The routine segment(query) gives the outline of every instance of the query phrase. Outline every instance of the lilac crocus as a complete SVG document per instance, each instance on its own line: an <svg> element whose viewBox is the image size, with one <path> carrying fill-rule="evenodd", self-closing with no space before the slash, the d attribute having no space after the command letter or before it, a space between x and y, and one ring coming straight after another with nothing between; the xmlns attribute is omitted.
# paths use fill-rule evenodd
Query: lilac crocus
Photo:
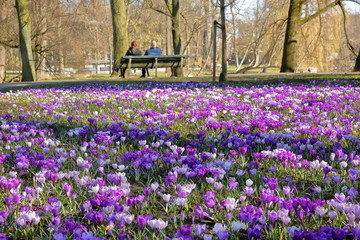
<svg viewBox="0 0 360 240"><path fill-rule="evenodd" d="M233 221L232 224L232 228L235 233L239 232L243 227L244 225L242 222L238 221Z"/></svg>
<svg viewBox="0 0 360 240"><path fill-rule="evenodd" d="M340 202L343 202L347 200L348 198L345 197L344 193L340 193L339 195L339 193L335 193L335 199Z"/></svg>
<svg viewBox="0 0 360 240"><path fill-rule="evenodd" d="M248 196L250 196L256 192L256 190L251 187L247 187L249 186L246 187L243 189L244 193Z"/></svg>
<svg viewBox="0 0 360 240"><path fill-rule="evenodd" d="M205 233L206 229L206 224L196 224L195 227L194 231L196 236L199 237L203 234Z"/></svg>
<svg viewBox="0 0 360 240"><path fill-rule="evenodd" d="M66 240L67 238L67 237L66 233L61 232L59 231L60 232L55 232L53 236L52 240Z"/></svg>
<svg viewBox="0 0 360 240"><path fill-rule="evenodd" d="M221 204L227 211L231 211L235 209L237 205L237 201L233 198L229 197L225 199L224 198L221 202Z"/></svg>

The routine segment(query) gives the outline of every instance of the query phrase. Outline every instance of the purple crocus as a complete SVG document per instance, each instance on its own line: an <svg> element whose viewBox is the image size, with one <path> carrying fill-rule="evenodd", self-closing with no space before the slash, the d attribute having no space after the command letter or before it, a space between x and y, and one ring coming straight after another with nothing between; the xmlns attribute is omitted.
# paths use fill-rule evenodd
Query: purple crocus
<svg viewBox="0 0 360 240"><path fill-rule="evenodd" d="M360 240L360 226L355 226L351 228L351 230L353 237L354 240Z"/></svg>
<svg viewBox="0 0 360 240"><path fill-rule="evenodd" d="M259 229L255 228L248 228L246 231L249 237L250 238L259 239L261 235L261 233Z"/></svg>
<svg viewBox="0 0 360 240"><path fill-rule="evenodd" d="M176 236L180 238L187 238L191 236L193 230L191 225L185 225L181 227L179 227L181 228L177 231Z"/></svg>
<svg viewBox="0 0 360 240"><path fill-rule="evenodd" d="M197 205L194 211L193 217L194 216L199 216L200 219L203 219L210 216L209 215L200 205Z"/></svg>
<svg viewBox="0 0 360 240"><path fill-rule="evenodd" d="M232 191L240 184L236 181L235 180L234 178L230 178L229 186L229 190Z"/></svg>
<svg viewBox="0 0 360 240"><path fill-rule="evenodd" d="M96 122L97 119L95 118L88 118L88 122L91 124L94 124L92 123Z"/></svg>
<svg viewBox="0 0 360 240"><path fill-rule="evenodd" d="M269 220L273 222L277 220L278 216L277 212L272 210L270 211L269 209L268 214L268 218L271 219Z"/></svg>
<svg viewBox="0 0 360 240"><path fill-rule="evenodd" d="M142 230L145 226L149 220L151 220L153 216L151 214L147 214L145 215L137 215L136 219L138 223L140 230Z"/></svg>
<svg viewBox="0 0 360 240"><path fill-rule="evenodd" d="M215 234L217 234L219 240L224 240L229 238L229 234L228 231L219 231Z"/></svg>

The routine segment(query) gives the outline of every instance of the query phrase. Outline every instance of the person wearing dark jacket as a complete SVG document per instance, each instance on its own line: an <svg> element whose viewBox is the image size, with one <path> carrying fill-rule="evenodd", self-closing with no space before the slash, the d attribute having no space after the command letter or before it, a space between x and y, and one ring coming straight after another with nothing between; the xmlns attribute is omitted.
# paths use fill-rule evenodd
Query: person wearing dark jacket
<svg viewBox="0 0 360 240"><path fill-rule="evenodd" d="M136 41L133 41L131 44L130 48L128 50L125 55L132 56L138 56L142 55L141 51L138 49L138 45L137 45Z"/></svg>
<svg viewBox="0 0 360 240"><path fill-rule="evenodd" d="M160 55L162 54L162 50L161 49L157 47L157 44L155 40L153 40L151 41L151 45L150 49L146 50L144 55ZM142 76L140 77L144 78L146 73L147 68L143 68L142 71Z"/></svg>
<svg viewBox="0 0 360 240"><path fill-rule="evenodd" d="M126 53L125 55L128 56L141 56L142 54L140 50L139 51L138 46L136 42L137 41L133 41L132 43L131 41L131 45L130 47ZM126 69L121 69L121 77L123 77L124 79L125 75Z"/></svg>

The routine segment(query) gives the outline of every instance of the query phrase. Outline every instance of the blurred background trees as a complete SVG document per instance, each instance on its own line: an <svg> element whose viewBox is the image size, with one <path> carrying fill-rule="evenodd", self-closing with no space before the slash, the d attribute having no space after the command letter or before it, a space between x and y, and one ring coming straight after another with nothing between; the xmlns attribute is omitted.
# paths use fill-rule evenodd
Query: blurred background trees
<svg viewBox="0 0 360 240"><path fill-rule="evenodd" d="M29 10L31 18L31 47L36 74L36 79L50 78L69 75L80 72L86 75L103 73L110 74L114 60L113 33L111 2L121 2L116 0L29 0ZM148 49L150 40L155 39L165 54L187 54L192 56L192 68L202 70L211 69L212 45L212 24L215 19L221 23L219 1L211 0L121 0L126 18L125 21L128 39L119 41L124 50L129 47L129 42L136 40L142 51ZM282 60L289 7L289 0L241 0L227 1L226 11L226 43L228 64L233 65L229 72L245 72L253 68L259 68L264 72L273 69L280 71ZM297 40L296 60L293 66L294 71L299 72L319 71L326 72L360 71L360 36L359 30L360 14L356 7L343 1L345 12L336 6L317 16L308 23L302 23L298 31ZM20 50L19 23L14 0L0 0L0 81L17 78L22 69ZM306 19L335 0L307 0L301 7L301 18ZM217 61L221 66L221 31L218 31L217 53Z"/></svg>

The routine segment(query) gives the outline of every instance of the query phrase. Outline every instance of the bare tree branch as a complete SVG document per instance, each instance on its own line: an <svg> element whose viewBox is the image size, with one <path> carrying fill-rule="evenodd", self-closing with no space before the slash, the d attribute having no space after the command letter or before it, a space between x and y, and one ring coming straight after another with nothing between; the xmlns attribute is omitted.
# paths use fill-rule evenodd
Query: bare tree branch
<svg viewBox="0 0 360 240"><path fill-rule="evenodd" d="M19 48L19 43L12 40L6 40L0 39L0 44L4 45L11 48Z"/></svg>
<svg viewBox="0 0 360 240"><path fill-rule="evenodd" d="M168 0L165 0L166 5L169 12L169 13L167 13L162 10L155 7L153 1L150 1L149 4L149 8L157 12L167 16L170 17L172 17L171 14L170 14L172 10L170 5L171 5Z"/></svg>
<svg viewBox="0 0 360 240"><path fill-rule="evenodd" d="M342 3L339 4L339 5L341 9L343 17L343 27L344 31L347 44L347 46L351 52L354 56L357 56L357 53L356 53L354 48L351 43L348 36L346 25L347 20L346 16L346 12Z"/></svg>
<svg viewBox="0 0 360 240"><path fill-rule="evenodd" d="M323 8L319 10L315 13L301 20L300 25L303 25L308 22L319 16L335 6L340 4L342 0L335 0L335 1L329 4Z"/></svg>

